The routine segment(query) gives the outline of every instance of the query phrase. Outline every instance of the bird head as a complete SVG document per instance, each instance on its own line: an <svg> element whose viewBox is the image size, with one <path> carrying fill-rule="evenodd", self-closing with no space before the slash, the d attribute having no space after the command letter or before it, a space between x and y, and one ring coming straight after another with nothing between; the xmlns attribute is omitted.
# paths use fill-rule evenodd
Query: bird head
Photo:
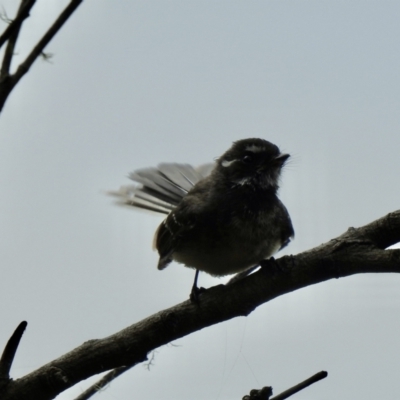
<svg viewBox="0 0 400 400"><path fill-rule="evenodd" d="M253 189L258 188L276 190L278 189L279 178L282 168L291 155L282 153L277 146L265 140L257 138L251 138L234 142L230 149L227 151L217 160L216 173L224 178L232 187L237 186L248 187Z"/></svg>

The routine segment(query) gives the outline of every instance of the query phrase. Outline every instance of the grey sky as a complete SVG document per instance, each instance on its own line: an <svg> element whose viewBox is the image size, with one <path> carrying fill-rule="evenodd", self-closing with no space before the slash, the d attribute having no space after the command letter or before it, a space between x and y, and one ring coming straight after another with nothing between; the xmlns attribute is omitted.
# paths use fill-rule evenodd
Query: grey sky
<svg viewBox="0 0 400 400"><path fill-rule="evenodd" d="M283 173L281 197L291 213L297 237L283 254L295 254L337 236L351 226L360 226L399 208L400 129L400 3L396 1L373 2L357 1L123 1L86 0L46 50L54 55L51 64L38 60L10 97L0 118L0 232L2 320L0 342L3 346L18 323L26 318L29 324L17 354L11 376L19 377L90 339L104 337L188 297L194 272L176 264L161 272L156 269L157 255L151 251L152 236L161 218L117 207L102 193L128 183L127 172L164 161L188 162L196 165L214 160L238 138L263 137L293 155L293 160ZM398 337L400 300L400 277L388 274L349 277L294 292L263 306L248 317L212 327L175 342L179 347L161 347L150 372L139 366L114 382L110 388L98 395L98 399L239 399L251 389L272 384L276 393L325 368L330 377L297 395L296 399L362 399L391 398L400 391L400 341ZM17 46L18 62L67 2L39 0ZM88 386L84 382L60 396L60 400L71 399ZM227 281L200 275L200 284L207 287ZM11 16L17 1L3 0L2 4Z"/></svg>

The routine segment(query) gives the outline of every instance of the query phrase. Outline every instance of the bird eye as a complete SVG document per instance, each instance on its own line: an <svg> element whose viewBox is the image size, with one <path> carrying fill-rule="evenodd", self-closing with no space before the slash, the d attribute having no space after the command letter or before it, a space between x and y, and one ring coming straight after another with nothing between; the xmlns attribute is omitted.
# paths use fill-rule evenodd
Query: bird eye
<svg viewBox="0 0 400 400"><path fill-rule="evenodd" d="M245 155L242 159L243 163L248 164L250 164L253 160L253 156L251 155L247 155L249 154Z"/></svg>

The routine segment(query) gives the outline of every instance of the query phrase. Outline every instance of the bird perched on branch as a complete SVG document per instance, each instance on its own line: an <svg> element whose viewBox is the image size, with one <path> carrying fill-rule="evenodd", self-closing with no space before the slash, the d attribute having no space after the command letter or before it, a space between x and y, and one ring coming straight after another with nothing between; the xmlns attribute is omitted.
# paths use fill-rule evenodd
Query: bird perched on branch
<svg viewBox="0 0 400 400"><path fill-rule="evenodd" d="M173 260L188 267L197 269L191 295L191 300L197 300L199 291L197 287L198 271L204 271L214 276L222 276L246 271L268 258L287 245L294 235L291 219L285 207L277 196L281 171L290 156L281 152L277 146L263 139L252 138L237 141L213 164L196 169L186 164L161 164L156 168L141 169L130 174L130 178L141 185L123 187L117 192L111 193L119 197L119 202L125 204L161 213L168 214L155 233L154 246L159 254L158 270L165 269Z"/></svg>

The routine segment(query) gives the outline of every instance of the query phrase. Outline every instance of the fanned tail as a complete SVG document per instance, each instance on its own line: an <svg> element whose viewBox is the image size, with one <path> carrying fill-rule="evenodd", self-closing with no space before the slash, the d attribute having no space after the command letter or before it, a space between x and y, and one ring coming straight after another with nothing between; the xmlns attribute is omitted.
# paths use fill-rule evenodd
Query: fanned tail
<svg viewBox="0 0 400 400"><path fill-rule="evenodd" d="M135 186L136 185L123 186L117 191L107 192L111 195L117 197L117 204L122 205L126 205L161 213L167 214L177 206L195 184L209 174L213 168L213 164L206 164L196 169L188 164L164 163L155 168L148 168L135 171L129 174L129 178L141 185Z"/></svg>

